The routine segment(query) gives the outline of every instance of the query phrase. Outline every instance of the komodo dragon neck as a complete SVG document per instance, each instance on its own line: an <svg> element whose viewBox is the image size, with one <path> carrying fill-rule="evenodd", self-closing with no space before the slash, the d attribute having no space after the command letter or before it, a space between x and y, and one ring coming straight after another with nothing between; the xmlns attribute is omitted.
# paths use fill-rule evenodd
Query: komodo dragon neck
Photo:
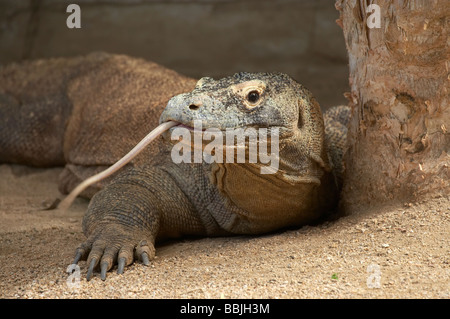
<svg viewBox="0 0 450 319"><path fill-rule="evenodd" d="M324 168L323 160L310 158L306 161L298 156L292 161L293 155L290 148L285 146L280 152L279 170L274 174L260 174L261 164L240 163L213 163L211 167L210 180L232 205L239 208L233 212L238 215L241 226L234 225L235 231L241 227L247 230L250 224L254 232L269 231L290 225L300 225L315 220L333 205L335 200L333 196L334 178L331 173ZM309 166L304 164L309 162ZM329 202L325 199L329 197Z"/></svg>

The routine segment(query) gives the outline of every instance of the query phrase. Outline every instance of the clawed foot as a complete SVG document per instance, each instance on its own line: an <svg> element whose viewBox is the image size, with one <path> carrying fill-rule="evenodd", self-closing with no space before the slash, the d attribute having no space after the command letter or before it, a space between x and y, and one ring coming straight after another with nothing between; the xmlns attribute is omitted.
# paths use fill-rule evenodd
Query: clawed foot
<svg viewBox="0 0 450 319"><path fill-rule="evenodd" d="M151 260L155 255L155 249L153 244L146 239L137 240L134 238L127 238L128 236L121 236L114 232L105 230L99 235L89 237L87 241L80 245L76 250L75 256L73 264L77 264L81 260L87 260L88 269L86 278L88 281L93 277L94 271L100 267L100 278L105 281L107 272L112 269L115 264L118 264L117 271L118 274L123 274L125 266L132 264L134 260L139 260L145 265L149 265ZM115 233L113 236L111 233Z"/></svg>

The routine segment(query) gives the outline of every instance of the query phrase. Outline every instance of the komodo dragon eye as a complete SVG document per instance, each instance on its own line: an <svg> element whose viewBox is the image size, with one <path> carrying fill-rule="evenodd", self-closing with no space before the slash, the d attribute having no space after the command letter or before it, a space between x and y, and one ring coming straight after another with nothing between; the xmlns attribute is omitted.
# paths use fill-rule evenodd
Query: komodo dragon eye
<svg viewBox="0 0 450 319"><path fill-rule="evenodd" d="M264 99L264 91L266 88L265 82L258 80L251 80L245 82L236 84L232 86L232 90L238 97L242 99L243 105L246 109L250 111L254 109L260 105Z"/></svg>
<svg viewBox="0 0 450 319"><path fill-rule="evenodd" d="M247 96L247 100L251 103L255 103L259 100L260 96L259 92L255 90L250 92L249 92Z"/></svg>

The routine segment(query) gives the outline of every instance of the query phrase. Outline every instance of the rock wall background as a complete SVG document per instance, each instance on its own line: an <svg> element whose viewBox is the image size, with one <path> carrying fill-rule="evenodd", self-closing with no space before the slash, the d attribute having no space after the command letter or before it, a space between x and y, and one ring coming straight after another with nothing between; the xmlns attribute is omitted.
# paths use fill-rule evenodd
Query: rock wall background
<svg viewBox="0 0 450 319"><path fill-rule="evenodd" d="M0 65L29 59L79 55L98 50L129 55L154 61L192 77L211 76L217 78L242 71L274 71L287 73L311 90L318 99L323 108L347 102L343 95L348 89L348 62L342 30L334 21L340 16L331 0L110 0L1 0L0 5ZM81 9L81 29L68 29L65 20L70 14L65 11L70 3L78 4Z"/></svg>

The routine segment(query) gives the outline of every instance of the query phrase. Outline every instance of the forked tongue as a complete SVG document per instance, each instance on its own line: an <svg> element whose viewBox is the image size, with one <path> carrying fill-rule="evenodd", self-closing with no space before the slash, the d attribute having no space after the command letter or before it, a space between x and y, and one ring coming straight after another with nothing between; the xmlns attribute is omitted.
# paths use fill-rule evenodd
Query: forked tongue
<svg viewBox="0 0 450 319"><path fill-rule="evenodd" d="M162 123L153 130L138 143L133 149L114 164L105 170L99 173L88 178L82 182L74 189L61 201L57 207L59 209L65 210L68 209L77 196L88 187L110 176L115 173L121 168L128 163L142 151L147 145L153 141L160 135L172 127L180 123L172 121Z"/></svg>

